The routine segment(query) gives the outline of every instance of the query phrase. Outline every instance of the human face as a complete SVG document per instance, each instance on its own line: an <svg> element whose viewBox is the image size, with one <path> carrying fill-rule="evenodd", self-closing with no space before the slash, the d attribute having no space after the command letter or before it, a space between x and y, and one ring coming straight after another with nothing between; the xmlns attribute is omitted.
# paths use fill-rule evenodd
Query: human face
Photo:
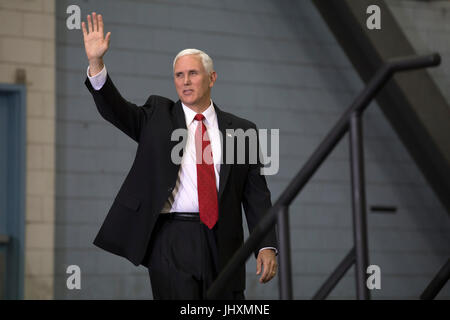
<svg viewBox="0 0 450 320"><path fill-rule="evenodd" d="M216 72L207 73L202 63L200 55L186 55L177 59L174 69L174 81L177 93L181 101L187 106L198 112L204 111L210 104L210 93L216 79Z"/></svg>

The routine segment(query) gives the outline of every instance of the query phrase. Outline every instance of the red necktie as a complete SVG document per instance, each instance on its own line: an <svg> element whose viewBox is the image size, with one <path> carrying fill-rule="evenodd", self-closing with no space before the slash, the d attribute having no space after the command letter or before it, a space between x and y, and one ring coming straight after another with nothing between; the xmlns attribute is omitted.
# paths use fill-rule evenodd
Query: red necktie
<svg viewBox="0 0 450 320"><path fill-rule="evenodd" d="M216 183L213 159L212 151L208 134L206 130L206 126L202 121L206 118L201 114L196 114L194 118L195 120L199 121L195 134L196 155L197 181L198 199L200 220L210 229L212 229L218 220L218 201Z"/></svg>

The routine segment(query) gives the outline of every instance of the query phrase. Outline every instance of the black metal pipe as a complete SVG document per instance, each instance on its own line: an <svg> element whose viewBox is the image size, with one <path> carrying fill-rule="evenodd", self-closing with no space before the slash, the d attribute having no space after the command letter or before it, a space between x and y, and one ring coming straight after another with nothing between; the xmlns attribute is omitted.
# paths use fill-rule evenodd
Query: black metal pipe
<svg viewBox="0 0 450 320"><path fill-rule="evenodd" d="M450 257L447 261L430 283L421 295L419 299L426 300L430 300L434 299L439 292L450 278Z"/></svg>
<svg viewBox="0 0 450 320"><path fill-rule="evenodd" d="M315 294L312 299L315 300L321 300L325 299L334 288L341 279L355 262L355 249L354 246L341 262Z"/></svg>
<svg viewBox="0 0 450 320"><path fill-rule="evenodd" d="M428 55L422 56L400 57L390 59L387 64L388 68L391 68L393 72L410 70L436 66L440 65L441 61L441 56L437 53L433 53Z"/></svg>
<svg viewBox="0 0 450 320"><path fill-rule="evenodd" d="M366 284L366 272L368 264L367 226L366 221L366 204L364 170L364 157L363 148L362 125L361 114L356 112L351 115L350 122L349 140L350 148L351 184L352 195L353 227L354 244L356 256L355 271L356 289L357 297L360 301L370 299L370 294Z"/></svg>
<svg viewBox="0 0 450 320"><path fill-rule="evenodd" d="M433 54L431 55L409 58L398 60L393 60L385 64L379 69L365 88L325 138L313 154L274 204L265 214L247 240L233 256L208 290L207 298L212 299L218 296L229 280L235 273L240 265L244 264L248 258L263 239L270 228L272 228L276 221L276 216L280 207L289 205L327 157L333 150L336 145L347 131L351 114L356 111L362 112L368 105L373 98L388 80L394 72L399 71L411 70L439 64L440 60L439 54Z"/></svg>
<svg viewBox="0 0 450 320"><path fill-rule="evenodd" d="M293 298L292 284L291 263L290 237L289 228L289 214L288 207L282 205L277 216L278 217L277 221L279 244L278 250L279 252L279 290L280 300L292 300Z"/></svg>

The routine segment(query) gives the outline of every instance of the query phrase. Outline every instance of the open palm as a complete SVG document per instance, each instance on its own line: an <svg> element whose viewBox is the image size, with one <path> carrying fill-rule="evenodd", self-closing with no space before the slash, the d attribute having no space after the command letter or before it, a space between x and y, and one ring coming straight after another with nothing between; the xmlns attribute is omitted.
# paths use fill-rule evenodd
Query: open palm
<svg viewBox="0 0 450 320"><path fill-rule="evenodd" d="M90 15L87 16L88 28L87 30L85 22L82 22L82 26L84 41L85 49L88 60L96 60L101 59L108 49L109 45L111 32L106 33L108 34L104 38L104 29L102 15L97 15L94 11L92 14L92 22Z"/></svg>

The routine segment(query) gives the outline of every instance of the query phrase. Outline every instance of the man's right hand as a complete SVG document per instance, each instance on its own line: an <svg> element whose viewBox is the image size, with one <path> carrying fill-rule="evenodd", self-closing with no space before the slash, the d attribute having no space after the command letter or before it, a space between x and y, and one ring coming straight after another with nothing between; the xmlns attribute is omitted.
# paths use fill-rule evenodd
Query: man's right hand
<svg viewBox="0 0 450 320"><path fill-rule="evenodd" d="M103 66L103 57L109 47L111 31L107 33L106 37L104 37L103 20L101 15L97 15L94 11L92 14L92 22L91 20L91 16L87 15L88 26L88 30L86 29L86 25L84 21L82 23L82 27L86 54L89 61L89 65L90 75L92 76L96 74L102 70Z"/></svg>

